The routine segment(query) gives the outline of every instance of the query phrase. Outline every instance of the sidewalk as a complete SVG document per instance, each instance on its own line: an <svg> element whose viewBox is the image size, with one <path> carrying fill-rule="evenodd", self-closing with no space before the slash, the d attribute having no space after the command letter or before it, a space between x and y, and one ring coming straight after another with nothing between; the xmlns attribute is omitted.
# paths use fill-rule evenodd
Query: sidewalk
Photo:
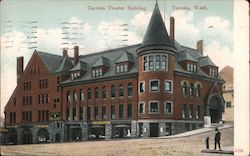
<svg viewBox="0 0 250 156"><path fill-rule="evenodd" d="M174 138L186 137L199 134L208 132L213 131L214 131L215 128L213 127L209 128L203 128L199 129L186 132L174 135L159 137L157 138L161 139ZM220 129L224 129L233 127L233 124L225 124L219 127L217 128Z"/></svg>
<svg viewBox="0 0 250 156"><path fill-rule="evenodd" d="M234 152L234 150L233 146L229 146L231 147L226 147L222 148L222 151L216 150L207 149L203 149L202 148L201 153L212 153L227 154L234 154L233 150Z"/></svg>

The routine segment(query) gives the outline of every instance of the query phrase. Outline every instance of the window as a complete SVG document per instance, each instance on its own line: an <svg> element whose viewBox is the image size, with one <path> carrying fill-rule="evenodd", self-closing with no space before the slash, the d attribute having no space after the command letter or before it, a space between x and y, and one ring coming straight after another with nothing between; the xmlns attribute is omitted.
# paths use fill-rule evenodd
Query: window
<svg viewBox="0 0 250 156"><path fill-rule="evenodd" d="M124 96L124 89L122 84L120 84L119 89L119 95L120 97Z"/></svg>
<svg viewBox="0 0 250 156"><path fill-rule="evenodd" d="M226 107L228 108L232 107L232 106L231 102L226 102Z"/></svg>
<svg viewBox="0 0 250 156"><path fill-rule="evenodd" d="M173 113L173 107L172 102L168 101L166 103L165 101L164 109L165 107L165 111L164 112L168 114Z"/></svg>
<svg viewBox="0 0 250 156"><path fill-rule="evenodd" d="M122 119L123 117L123 104L119 104L119 118Z"/></svg>
<svg viewBox="0 0 250 156"><path fill-rule="evenodd" d="M144 67L144 71L148 71L148 59L147 61L148 57L149 56L145 56L144 55L143 60L144 64L143 62Z"/></svg>
<svg viewBox="0 0 250 156"><path fill-rule="evenodd" d="M106 106L102 106L102 119L106 119Z"/></svg>
<svg viewBox="0 0 250 156"><path fill-rule="evenodd" d="M95 99L98 99L99 97L99 92L97 86L95 89Z"/></svg>
<svg viewBox="0 0 250 156"><path fill-rule="evenodd" d="M91 107L88 106L87 109L87 120L90 120L91 118Z"/></svg>
<svg viewBox="0 0 250 156"><path fill-rule="evenodd" d="M189 88L190 92L190 96L193 96L194 94L194 86L192 82L190 85L190 90Z"/></svg>
<svg viewBox="0 0 250 156"><path fill-rule="evenodd" d="M39 80L39 87L40 89L44 88L48 88L48 79L47 78L43 78Z"/></svg>
<svg viewBox="0 0 250 156"><path fill-rule="evenodd" d="M80 72L73 72L75 73L71 73L71 78L72 80L77 79L79 79L81 75L80 76Z"/></svg>
<svg viewBox="0 0 250 156"><path fill-rule="evenodd" d="M80 100L83 101L84 101L84 92L82 88L80 91Z"/></svg>
<svg viewBox="0 0 250 156"><path fill-rule="evenodd" d="M150 55L152 56L149 56L149 70L154 70L154 55Z"/></svg>
<svg viewBox="0 0 250 156"><path fill-rule="evenodd" d="M115 97L115 86L113 84L111 87L111 97Z"/></svg>
<svg viewBox="0 0 250 156"><path fill-rule="evenodd" d="M165 83L165 91L168 92L172 92L172 81L166 80Z"/></svg>
<svg viewBox="0 0 250 156"><path fill-rule="evenodd" d="M90 87L87 92L88 100L91 100L92 96L92 93Z"/></svg>
<svg viewBox="0 0 250 156"><path fill-rule="evenodd" d="M139 83L139 92L141 93L145 91L145 82L143 81Z"/></svg>
<svg viewBox="0 0 250 156"><path fill-rule="evenodd" d="M199 119L200 117L200 105L197 105L196 115L196 119Z"/></svg>
<svg viewBox="0 0 250 156"><path fill-rule="evenodd" d="M128 65L126 63L124 66L124 72L127 72L128 70Z"/></svg>
<svg viewBox="0 0 250 156"><path fill-rule="evenodd" d="M106 88L105 85L102 89L102 98L106 98Z"/></svg>
<svg viewBox="0 0 250 156"><path fill-rule="evenodd" d="M187 105L185 104L183 104L182 111L182 118L186 118L187 116Z"/></svg>
<svg viewBox="0 0 250 156"><path fill-rule="evenodd" d="M197 97L200 97L201 95L201 88L200 84L198 84L196 89L196 93Z"/></svg>
<svg viewBox="0 0 250 156"><path fill-rule="evenodd" d="M193 104L189 105L189 118L193 118L193 105L191 105Z"/></svg>
<svg viewBox="0 0 250 156"><path fill-rule="evenodd" d="M92 69L92 77L96 77L104 75L103 74L103 69L101 68L94 68L96 69Z"/></svg>
<svg viewBox="0 0 250 156"><path fill-rule="evenodd" d="M98 118L98 106L95 106L94 108L95 116L96 121Z"/></svg>
<svg viewBox="0 0 250 156"><path fill-rule="evenodd" d="M157 101L151 101L149 104L149 106L150 110L149 108L150 112L148 112L153 114L154 113L159 113L159 102Z"/></svg>
<svg viewBox="0 0 250 156"><path fill-rule="evenodd" d="M163 70L167 70L167 55L162 55L162 61L161 64L162 62L161 66L162 71Z"/></svg>
<svg viewBox="0 0 250 156"><path fill-rule="evenodd" d="M145 103L144 102L140 102L139 105L139 114L144 114L145 112Z"/></svg>
<svg viewBox="0 0 250 156"><path fill-rule="evenodd" d="M120 66L118 64L116 67L116 72L119 73L120 73Z"/></svg>
<svg viewBox="0 0 250 156"><path fill-rule="evenodd" d="M68 91L67 94L67 102L70 102L71 101L70 97L71 99L70 95L70 91Z"/></svg>
<svg viewBox="0 0 250 156"><path fill-rule="evenodd" d="M128 71L128 65L126 64L117 64L116 67L116 73L123 73Z"/></svg>
<svg viewBox="0 0 250 156"><path fill-rule="evenodd" d="M161 59L160 56L161 55L155 55L155 70L160 70L160 60L161 62L160 58Z"/></svg>
<svg viewBox="0 0 250 156"><path fill-rule="evenodd" d="M127 109L127 117L130 119L132 116L132 104L128 104Z"/></svg>
<svg viewBox="0 0 250 156"><path fill-rule="evenodd" d="M155 92L159 91L159 80L150 80L150 91L154 92L157 91Z"/></svg>
<svg viewBox="0 0 250 156"><path fill-rule="evenodd" d="M184 81L182 85L182 91L183 95L187 95L187 82Z"/></svg>
<svg viewBox="0 0 250 156"><path fill-rule="evenodd" d="M218 72L217 69L213 68L209 68L209 75L212 76L218 76Z"/></svg>
<svg viewBox="0 0 250 156"><path fill-rule="evenodd" d="M113 105L111 105L111 119L114 119L115 117L115 106Z"/></svg>
<svg viewBox="0 0 250 156"><path fill-rule="evenodd" d="M83 107L80 107L80 114L79 112L80 116L80 120L83 120Z"/></svg>
<svg viewBox="0 0 250 156"><path fill-rule="evenodd" d="M132 96L133 92L132 88L133 90L132 85L132 83L129 83L127 88L128 94L127 92L128 96Z"/></svg>
<svg viewBox="0 0 250 156"><path fill-rule="evenodd" d="M77 101L77 95L76 91L73 91L74 97L74 101Z"/></svg>
<svg viewBox="0 0 250 156"><path fill-rule="evenodd" d="M76 108L74 105L73 110L73 120L77 121L75 120L77 120L77 116L76 111L77 113Z"/></svg>

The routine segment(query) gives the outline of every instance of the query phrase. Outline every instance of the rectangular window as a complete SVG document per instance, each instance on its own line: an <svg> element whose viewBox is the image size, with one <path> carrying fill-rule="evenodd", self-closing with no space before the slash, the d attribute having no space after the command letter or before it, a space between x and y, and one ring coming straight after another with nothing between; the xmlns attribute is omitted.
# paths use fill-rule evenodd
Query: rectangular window
<svg viewBox="0 0 250 156"><path fill-rule="evenodd" d="M127 109L127 116L129 119L132 118L132 104L128 104Z"/></svg>
<svg viewBox="0 0 250 156"><path fill-rule="evenodd" d="M118 65L116 65L116 73L120 73L120 66Z"/></svg>
<svg viewBox="0 0 250 156"><path fill-rule="evenodd" d="M126 63L124 66L124 72L127 72L128 71L128 67Z"/></svg>
<svg viewBox="0 0 250 156"><path fill-rule="evenodd" d="M196 115L196 119L199 119L200 117L200 105L197 105Z"/></svg>
<svg viewBox="0 0 250 156"><path fill-rule="evenodd" d="M172 92L172 81L166 80L165 83L165 91L168 92Z"/></svg>
<svg viewBox="0 0 250 156"><path fill-rule="evenodd" d="M123 117L123 104L120 104L119 107L119 118L122 119Z"/></svg>
<svg viewBox="0 0 250 156"><path fill-rule="evenodd" d="M188 62L187 67L187 71L190 71L190 64Z"/></svg>
<svg viewBox="0 0 250 156"><path fill-rule="evenodd" d="M155 58L155 70L160 70L160 63L161 59L160 55L156 55Z"/></svg>
<svg viewBox="0 0 250 156"><path fill-rule="evenodd" d="M38 120L40 123L41 119L41 111L39 109L38 114Z"/></svg>
<svg viewBox="0 0 250 156"><path fill-rule="evenodd" d="M10 112L9 124L10 123L12 123L12 112Z"/></svg>
<svg viewBox="0 0 250 156"><path fill-rule="evenodd" d="M68 120L69 122L70 118L70 109L71 108L67 107L66 112L66 120Z"/></svg>
<svg viewBox="0 0 250 156"><path fill-rule="evenodd" d="M122 65L120 65L120 72L123 73L124 71L124 66Z"/></svg>
<svg viewBox="0 0 250 156"><path fill-rule="evenodd" d="M165 107L164 105L165 111L164 112L168 114L173 113L172 106L173 108L172 102L165 102Z"/></svg>
<svg viewBox="0 0 250 156"><path fill-rule="evenodd" d="M95 70L93 68L92 73L92 77L95 77Z"/></svg>
<svg viewBox="0 0 250 156"><path fill-rule="evenodd" d="M194 72L197 72L197 65L194 65Z"/></svg>
<svg viewBox="0 0 250 156"><path fill-rule="evenodd" d="M154 70L154 55L150 55L149 58L149 70Z"/></svg>
<svg viewBox="0 0 250 156"><path fill-rule="evenodd" d="M29 114L29 121L32 122L32 111L30 111Z"/></svg>
<svg viewBox="0 0 250 156"><path fill-rule="evenodd" d="M115 97L115 86L113 84L111 87L111 97Z"/></svg>
<svg viewBox="0 0 250 156"><path fill-rule="evenodd" d="M187 108L186 104L183 104L182 109L182 118L186 118L187 116L186 110Z"/></svg>
<svg viewBox="0 0 250 156"><path fill-rule="evenodd" d="M99 75L102 76L103 75L102 68L100 68L99 71Z"/></svg>
<svg viewBox="0 0 250 156"><path fill-rule="evenodd" d="M226 107L228 108L232 107L231 102L226 102Z"/></svg>
<svg viewBox="0 0 250 156"><path fill-rule="evenodd" d="M193 118L193 105L191 105L193 104L189 105L189 118Z"/></svg>
<svg viewBox="0 0 250 156"><path fill-rule="evenodd" d="M115 117L115 106L113 105L111 105L111 119L114 119Z"/></svg>
<svg viewBox="0 0 250 156"><path fill-rule="evenodd" d="M102 119L104 119L105 121L106 117L106 106L102 106Z"/></svg>
<svg viewBox="0 0 250 156"><path fill-rule="evenodd" d="M143 62L144 67L144 71L148 71L148 58L149 57L145 56L143 58L144 64Z"/></svg>
<svg viewBox="0 0 250 156"><path fill-rule="evenodd" d="M161 69L163 70L167 70L167 56L166 55L162 55Z"/></svg>
<svg viewBox="0 0 250 156"><path fill-rule="evenodd" d="M150 80L150 91L159 91L159 80Z"/></svg>
<svg viewBox="0 0 250 156"><path fill-rule="evenodd" d="M49 110L46 110L46 121L49 121Z"/></svg>
<svg viewBox="0 0 250 156"><path fill-rule="evenodd" d="M91 118L91 107L87 107L87 120L90 120Z"/></svg>
<svg viewBox="0 0 250 156"><path fill-rule="evenodd" d="M83 107L80 107L80 114L79 112L80 116L80 118L79 116L80 120L83 120Z"/></svg>
<svg viewBox="0 0 250 156"><path fill-rule="evenodd" d="M77 121L75 120L77 120L77 115L76 112L77 114L76 107L73 107L73 120Z"/></svg>
<svg viewBox="0 0 250 156"><path fill-rule="evenodd" d="M143 81L139 83L139 92L141 93L145 91L145 82Z"/></svg>
<svg viewBox="0 0 250 156"><path fill-rule="evenodd" d="M145 104L146 103L142 102L140 103L139 104L139 113L141 114L145 113Z"/></svg>
<svg viewBox="0 0 250 156"><path fill-rule="evenodd" d="M155 102L150 102L149 104L150 110L149 108L150 112L148 113L159 113L159 102L157 101L153 101Z"/></svg>
<svg viewBox="0 0 250 156"><path fill-rule="evenodd" d="M96 121L98 118L98 106L95 106L94 110L95 116Z"/></svg>

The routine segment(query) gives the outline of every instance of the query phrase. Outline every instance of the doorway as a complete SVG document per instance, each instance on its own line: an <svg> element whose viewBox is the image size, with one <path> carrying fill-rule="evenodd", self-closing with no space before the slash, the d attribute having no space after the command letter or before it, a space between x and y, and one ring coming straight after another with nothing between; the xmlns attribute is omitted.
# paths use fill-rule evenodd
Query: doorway
<svg viewBox="0 0 250 156"><path fill-rule="evenodd" d="M159 135L159 123L150 123L150 137L158 137Z"/></svg>

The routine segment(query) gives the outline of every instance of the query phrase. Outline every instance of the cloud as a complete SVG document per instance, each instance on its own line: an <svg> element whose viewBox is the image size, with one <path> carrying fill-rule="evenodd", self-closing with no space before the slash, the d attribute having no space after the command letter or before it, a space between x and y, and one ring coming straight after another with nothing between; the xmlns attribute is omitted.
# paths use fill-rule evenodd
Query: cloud
<svg viewBox="0 0 250 156"><path fill-rule="evenodd" d="M218 41L214 41L209 44L204 46L204 55L208 55L212 60L215 64L219 66L219 70L223 69L225 66L230 65L232 67L234 67L234 64L233 53L230 48L226 46L222 46Z"/></svg>

